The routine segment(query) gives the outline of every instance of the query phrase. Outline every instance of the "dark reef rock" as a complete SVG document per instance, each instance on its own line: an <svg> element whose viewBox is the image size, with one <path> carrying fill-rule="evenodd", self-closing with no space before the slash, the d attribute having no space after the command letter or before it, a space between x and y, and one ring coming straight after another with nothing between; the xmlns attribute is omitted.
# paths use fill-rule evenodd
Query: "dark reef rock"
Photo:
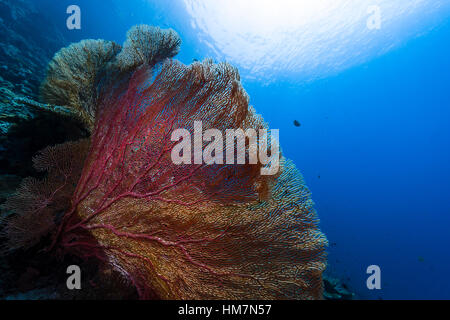
<svg viewBox="0 0 450 320"><path fill-rule="evenodd" d="M18 251L5 257L0 257L0 300L37 300L60 299L66 300L95 299L137 299L137 294L134 288L128 283L118 274L107 274L103 271L98 269L95 265L88 262L65 258L62 260L55 260L55 258L41 250L43 248L37 247L26 251ZM82 290L69 290L66 285L67 275L65 267L74 264L79 265L82 271L81 286ZM33 255L33 260L28 259Z"/></svg>
<svg viewBox="0 0 450 320"><path fill-rule="evenodd" d="M14 175L4 174L6 175L0 175L0 203L3 203L6 199L7 198L13 194L14 190L16 190L20 183L22 178L18 176Z"/></svg>
<svg viewBox="0 0 450 320"><path fill-rule="evenodd" d="M329 300L351 300L355 298L355 293L351 292L347 285L339 279L324 275L323 279L324 283L324 299Z"/></svg>

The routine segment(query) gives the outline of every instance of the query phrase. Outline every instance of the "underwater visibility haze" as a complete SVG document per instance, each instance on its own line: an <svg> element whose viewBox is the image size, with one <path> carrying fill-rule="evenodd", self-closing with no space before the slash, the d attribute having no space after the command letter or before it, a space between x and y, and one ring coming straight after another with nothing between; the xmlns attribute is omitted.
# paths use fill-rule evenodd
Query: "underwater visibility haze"
<svg viewBox="0 0 450 320"><path fill-rule="evenodd" d="M450 267L450 59L450 2L445 0L314 0L128 0L0 0L0 150L1 252L0 299L135 298L192 299L450 299L450 280L446 275ZM203 130L216 129L221 132L237 128L261 130L279 129L280 156L272 151L266 163L252 163L251 147L245 153L246 164L197 164L194 147L191 162L190 145L176 154L186 162L174 164L172 150L178 147L171 132L183 127L181 142L196 140L197 121L202 121ZM91 288L81 294L66 289L66 266L79 265L89 277L82 284ZM258 140L258 148L279 146L277 140ZM277 166L275 172L263 174L265 168ZM212 159L222 150L216 143Z"/></svg>

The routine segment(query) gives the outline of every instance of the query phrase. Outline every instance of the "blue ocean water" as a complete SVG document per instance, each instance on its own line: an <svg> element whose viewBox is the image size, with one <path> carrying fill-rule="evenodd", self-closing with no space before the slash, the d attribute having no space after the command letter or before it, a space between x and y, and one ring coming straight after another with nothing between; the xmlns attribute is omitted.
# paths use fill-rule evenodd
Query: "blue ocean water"
<svg viewBox="0 0 450 320"><path fill-rule="evenodd" d="M183 41L180 53L176 58L185 63L210 57L218 61L225 59L240 67L243 84L250 96L251 103L271 126L280 130L281 145L284 155L293 160L302 173L312 193L321 222L321 227L330 241L328 273L344 279L361 299L450 299L450 280L446 275L450 267L450 199L450 38L450 10L445 1L429 12L419 6L430 9L432 1L417 1L418 11L398 14L410 17L395 24L385 23L393 29L384 30L385 36L347 31L352 25L331 36L314 38L314 22L297 26L300 31L305 30L312 39L301 54L289 47L289 37L304 35L294 32L283 37L284 44L272 46L259 45L242 47L243 52L235 52L232 33L227 39L221 39L224 30L213 31L206 17L194 17L196 11L187 5L196 1L166 1L40 0L40 9L49 16L71 41L89 38L99 38L124 42L126 30L133 25L141 23L176 29ZM67 5L78 4L82 13L82 29L68 31L65 26ZM381 266L381 290L368 290L366 268L373 264ZM285 47L293 50L284 55L271 51L261 54L258 50L276 50ZM339 34L346 34L339 45L332 41ZM399 1L399 7L385 10L405 9L406 2ZM244 32L237 41L253 36ZM383 9L384 1L374 1ZM299 127L293 125L294 120L301 122ZM304 58L307 63L297 63Z"/></svg>

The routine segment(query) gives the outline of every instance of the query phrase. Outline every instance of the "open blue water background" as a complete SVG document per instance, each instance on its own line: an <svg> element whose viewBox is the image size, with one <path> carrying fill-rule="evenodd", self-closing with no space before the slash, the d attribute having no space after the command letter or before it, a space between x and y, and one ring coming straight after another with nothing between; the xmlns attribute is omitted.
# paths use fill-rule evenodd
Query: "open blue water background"
<svg viewBox="0 0 450 320"><path fill-rule="evenodd" d="M270 75L270 80L253 77L250 70L241 71L243 85L251 97L251 102L272 128L280 129L281 145L285 156L292 159L303 174L312 192L321 221L321 227L329 239L329 272L344 279L361 299L450 299L450 279L447 275L450 267L450 15L448 10L421 32L399 43L396 47L381 54L370 54L358 63L328 74L322 72L319 76L298 80L286 76L286 72L278 71ZM125 33L134 24L142 23L174 28L184 40L178 58L185 63L209 57L219 60L205 43L199 40L199 31L192 26L191 19L182 1L121 1L79 0L61 1L39 0L41 9L52 18L71 41L87 38L102 38L122 43L125 39ZM69 4L78 4L82 10L82 31L68 31L65 26L66 9ZM372 264L380 265L382 273L382 289L370 291L366 286L366 267ZM348 52L364 51L364 47L355 47ZM389 43L380 43L378 49L389 46ZM300 128L293 125L294 119L301 123ZM419 19L409 24L421 24Z"/></svg>

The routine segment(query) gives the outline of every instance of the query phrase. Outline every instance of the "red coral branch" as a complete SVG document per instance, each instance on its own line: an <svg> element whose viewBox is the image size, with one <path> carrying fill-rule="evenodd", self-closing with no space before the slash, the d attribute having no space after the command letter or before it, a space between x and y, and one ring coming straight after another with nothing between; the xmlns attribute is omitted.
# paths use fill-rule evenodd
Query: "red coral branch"
<svg viewBox="0 0 450 320"><path fill-rule="evenodd" d="M193 121L203 121L203 127L224 130L230 128L264 128L264 123L248 108L248 98L240 87L237 72L226 64L197 63L187 67L174 61L167 61L158 75L150 83L144 75L149 73L144 69L139 70L131 79L126 91L115 90L104 94L97 109L96 123L91 140L91 148L72 200L72 207L65 215L53 244L79 251L102 250L110 264L125 273L144 298L149 291L163 298L281 298L292 297L315 298L320 296L320 272L324 266L323 246L326 240L316 227L315 215L302 182L294 177L297 173L289 169L277 176L260 177L260 165L175 165L169 157L175 143L170 140L171 131L182 127L193 133ZM294 209L294 201L306 201L303 209ZM271 186L274 186L269 198L262 200ZM288 181L299 181L295 185Z"/></svg>

